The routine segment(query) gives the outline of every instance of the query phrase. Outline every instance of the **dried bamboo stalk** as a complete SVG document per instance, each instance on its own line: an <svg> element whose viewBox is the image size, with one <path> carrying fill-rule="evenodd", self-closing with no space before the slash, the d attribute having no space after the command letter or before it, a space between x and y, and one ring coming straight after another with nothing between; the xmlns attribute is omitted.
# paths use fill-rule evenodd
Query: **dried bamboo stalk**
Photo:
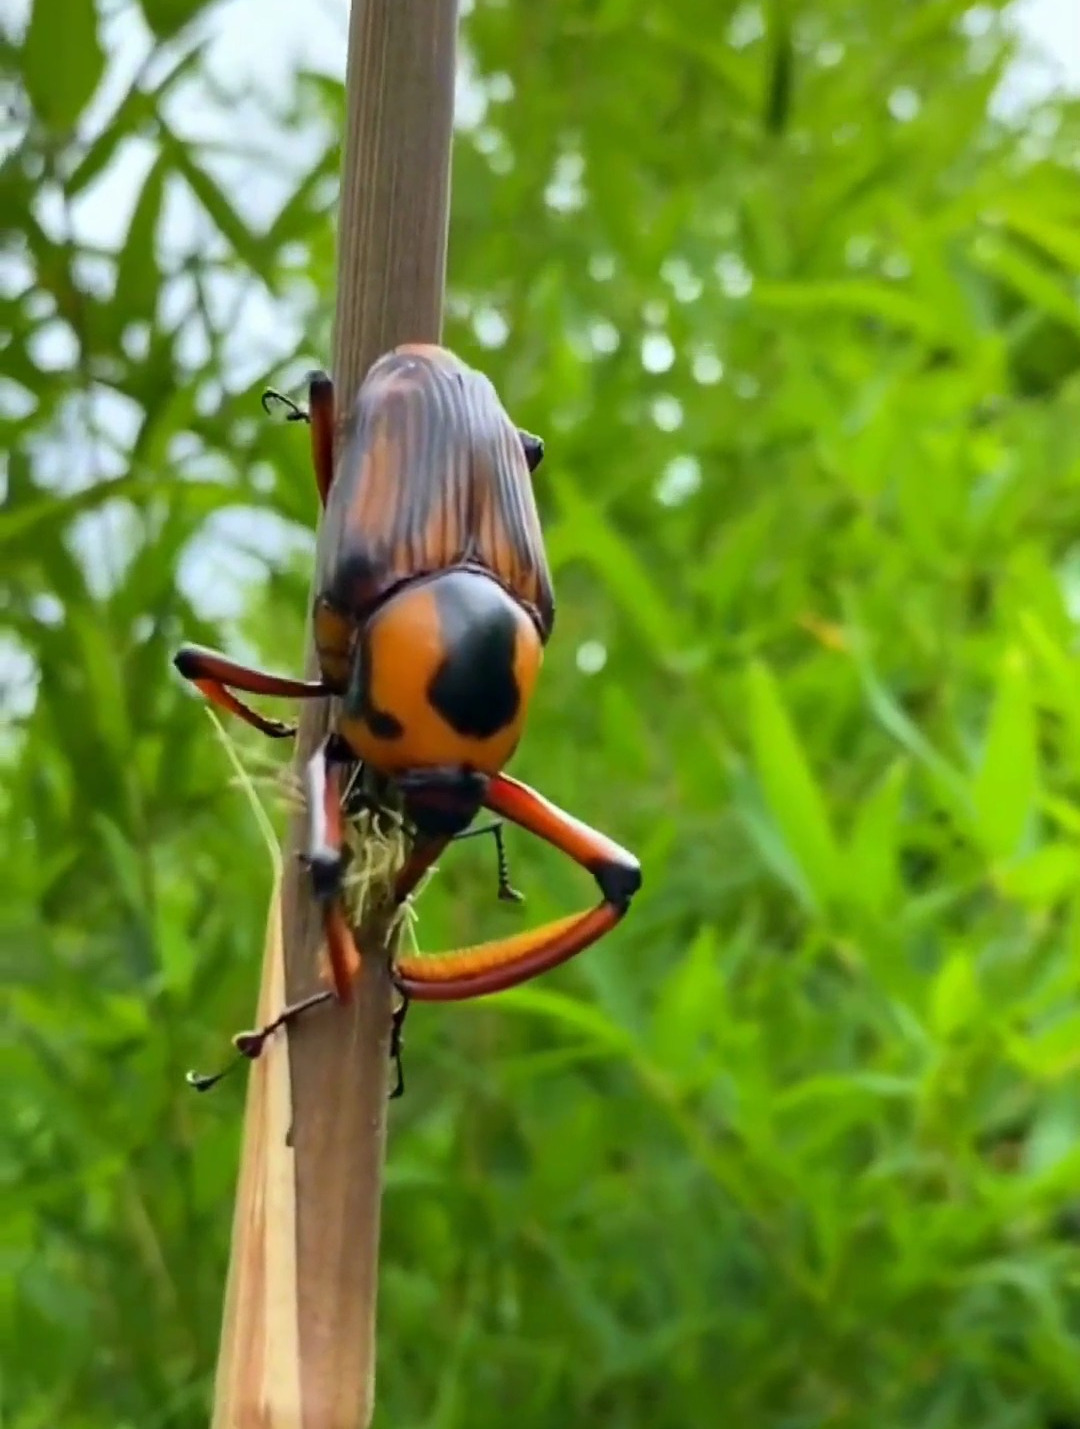
<svg viewBox="0 0 1080 1429"><path fill-rule="evenodd" d="M274 1041L252 1067L216 1384L213 1429L367 1429L373 1413L378 1250L389 1072L392 940L376 908L356 933L364 960L351 1006L321 1008ZM440 340L446 256L458 0L353 0L349 32L334 361L340 431L362 376L377 357L400 342ZM286 846L279 921L275 894L264 955L260 1018L317 987L320 923L297 852L303 847L304 820L296 816ZM299 770L326 732L329 709L303 708L294 766ZM312 675L316 665L309 632L305 666Z"/></svg>

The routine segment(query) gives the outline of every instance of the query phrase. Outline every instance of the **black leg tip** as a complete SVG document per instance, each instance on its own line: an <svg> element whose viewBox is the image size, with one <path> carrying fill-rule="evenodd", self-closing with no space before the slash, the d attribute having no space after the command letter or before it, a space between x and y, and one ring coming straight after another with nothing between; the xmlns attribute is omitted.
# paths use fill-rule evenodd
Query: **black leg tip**
<svg viewBox="0 0 1080 1429"><path fill-rule="evenodd" d="M636 861L619 864L602 864L592 870L605 900L624 909L642 886L642 875L640 866Z"/></svg>
<svg viewBox="0 0 1080 1429"><path fill-rule="evenodd" d="M264 734L273 739L283 739L294 738L297 733L297 726L275 720L264 720L258 727Z"/></svg>
<svg viewBox="0 0 1080 1429"><path fill-rule="evenodd" d="M310 874L314 896L318 901L323 902L336 897L340 891L345 864L345 859L341 853L333 850L316 850L306 855L305 860Z"/></svg>
<svg viewBox="0 0 1080 1429"><path fill-rule="evenodd" d="M188 645L184 645L174 654L172 662L175 668L184 678L193 679L198 677L197 665L198 661L198 653L196 647Z"/></svg>

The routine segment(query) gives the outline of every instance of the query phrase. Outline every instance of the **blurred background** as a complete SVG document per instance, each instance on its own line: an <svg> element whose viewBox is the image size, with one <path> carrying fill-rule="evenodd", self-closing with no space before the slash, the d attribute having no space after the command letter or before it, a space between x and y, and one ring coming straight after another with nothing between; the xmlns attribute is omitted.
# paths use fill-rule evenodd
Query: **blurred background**
<svg viewBox="0 0 1080 1429"><path fill-rule="evenodd" d="M689 1424L1076 1429L1080 1417L1080 15L1073 0L1014 6L939 0L565 0L549 5L476 0L464 6L446 341L492 377L516 420L548 440L536 483L559 593L558 622L516 773L640 853L646 885L624 925L592 951L529 987L461 1008L416 1007L408 1025L407 1095L390 1116L377 1425L407 1429L684 1429ZM2 944L6 977L1 1416L6 1429L192 1429L207 1422L232 1205L244 1077L201 1099L183 1085L187 1067L215 1065L254 1007L272 867L254 810L202 705L171 671L170 653L185 638L299 671L317 504L303 429L268 423L257 398L329 359L346 6L269 0L8 0L4 13L0 423L7 470L0 513ZM514 831L508 848L524 911L496 904L493 850L471 842L447 856L419 908L424 947L487 936L576 907L590 880ZM285 756L234 722L227 732L278 830Z"/></svg>

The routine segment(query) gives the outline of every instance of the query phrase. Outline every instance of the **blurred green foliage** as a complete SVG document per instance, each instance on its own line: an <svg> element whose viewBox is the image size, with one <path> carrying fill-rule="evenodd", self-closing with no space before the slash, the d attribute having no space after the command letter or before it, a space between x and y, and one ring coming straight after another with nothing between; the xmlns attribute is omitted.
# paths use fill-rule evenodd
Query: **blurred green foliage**
<svg viewBox="0 0 1080 1429"><path fill-rule="evenodd" d="M572 0L542 6L477 0L464 21L472 100L457 134L447 342L491 374L516 419L548 439L537 481L561 607L518 773L641 853L647 884L620 931L558 974L481 1005L412 1012L406 1100L393 1108L384 1237L379 1425L478 1429L715 1424L1007 1429L1080 1424L1080 544L1080 110L1049 100L1008 123L989 108L1013 47L997 4ZM271 869L257 827L209 721L168 664L184 638L298 669L316 500L302 433L263 421L256 394L329 357L340 80L305 73L256 120L244 94L228 140L202 135L199 97L223 98L203 54L218 14L190 0L34 0L28 27L5 35L5 63L20 74L0 184L6 231L0 416L9 475L0 520L4 625L3 936L10 1055L4 1079L4 1429L184 1429L207 1422L243 1088L192 1098L182 1072L214 1060L253 1007ZM420 910L426 947L492 933L521 916L494 905L490 851L469 844L446 859ZM588 881L512 833L513 872L535 920L572 907ZM123 161L141 168L135 203L115 245L88 237L84 212ZM105 83L122 27L146 34L147 61ZM282 825L268 750L230 726L238 746L264 760L266 809ZM285 179L269 217L247 212L252 187ZM298 165L274 139L290 128L319 138ZM248 320L262 300L277 346Z"/></svg>

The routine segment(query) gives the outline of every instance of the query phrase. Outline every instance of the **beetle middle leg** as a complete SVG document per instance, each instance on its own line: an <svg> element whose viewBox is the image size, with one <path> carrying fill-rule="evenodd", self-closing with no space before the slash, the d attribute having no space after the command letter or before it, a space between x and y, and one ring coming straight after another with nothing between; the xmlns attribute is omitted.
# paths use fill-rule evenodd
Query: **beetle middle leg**
<svg viewBox="0 0 1080 1429"><path fill-rule="evenodd" d="M519 903L524 901L522 894L510 884L509 867L503 835L503 820L497 819L489 823L462 831L453 836L453 842L489 834L493 836L496 847L498 887L497 895L500 901Z"/></svg>

